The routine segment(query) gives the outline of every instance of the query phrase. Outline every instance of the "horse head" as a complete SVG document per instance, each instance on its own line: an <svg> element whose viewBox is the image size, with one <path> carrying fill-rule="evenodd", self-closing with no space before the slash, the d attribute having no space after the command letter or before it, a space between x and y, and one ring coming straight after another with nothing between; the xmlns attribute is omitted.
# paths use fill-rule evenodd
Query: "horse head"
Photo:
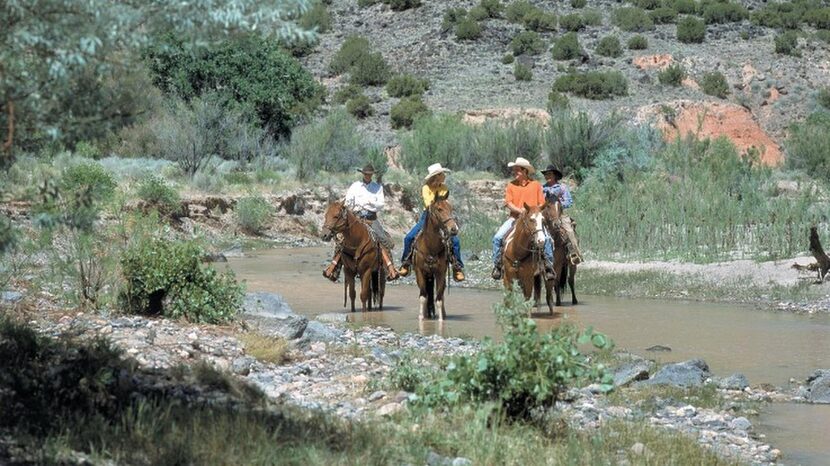
<svg viewBox="0 0 830 466"><path fill-rule="evenodd" d="M559 229L555 227L561 218L562 212L562 207L560 202L557 200L553 202L546 202L542 208L542 211L545 225L552 236Z"/></svg>
<svg viewBox="0 0 830 466"><path fill-rule="evenodd" d="M343 200L338 200L330 203L326 210L324 217L324 222L321 233L321 238L325 241L331 240L335 233L342 231L347 227L348 221L348 210L345 205Z"/></svg>
<svg viewBox="0 0 830 466"><path fill-rule="evenodd" d="M544 220L542 211L539 206L530 206L526 203L524 203L525 212L520 216L517 223L521 224L525 231L533 235L533 242L537 248L543 248L545 240L544 227Z"/></svg>
<svg viewBox="0 0 830 466"><path fill-rule="evenodd" d="M454 236L458 234L459 228L456 220L454 216L452 206L447 199L447 195L442 196L438 195L428 208L428 213L444 232L449 234L450 236Z"/></svg>

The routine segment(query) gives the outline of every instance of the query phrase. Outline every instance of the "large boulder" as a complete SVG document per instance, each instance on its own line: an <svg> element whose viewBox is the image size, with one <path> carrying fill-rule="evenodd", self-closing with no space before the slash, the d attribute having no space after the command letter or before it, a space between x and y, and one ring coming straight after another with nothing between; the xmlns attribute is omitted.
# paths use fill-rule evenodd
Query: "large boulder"
<svg viewBox="0 0 830 466"><path fill-rule="evenodd" d="M343 336L345 332L338 328L330 326L318 321L309 321L301 337L296 343L296 346L300 348L307 348L311 346L311 344L316 342L325 343L335 342Z"/></svg>
<svg viewBox="0 0 830 466"><path fill-rule="evenodd" d="M659 369L652 377L647 380L637 383L637 385L667 385L681 387L692 387L702 385L707 378L711 375L707 363L701 359L694 359L679 363L669 364Z"/></svg>
<svg viewBox="0 0 830 466"><path fill-rule="evenodd" d="M616 387L622 387L636 381L647 380L655 365L653 361L643 359L628 362L616 368L613 373L614 385Z"/></svg>
<svg viewBox="0 0 830 466"><path fill-rule="evenodd" d="M295 313L279 294L264 292L247 293L243 306L243 311L241 318L259 332L267 336L280 337L288 340L300 338L308 325L308 319Z"/></svg>
<svg viewBox="0 0 830 466"><path fill-rule="evenodd" d="M807 378L808 392L807 401L814 403L830 404L830 370L826 369L821 369L816 371Z"/></svg>

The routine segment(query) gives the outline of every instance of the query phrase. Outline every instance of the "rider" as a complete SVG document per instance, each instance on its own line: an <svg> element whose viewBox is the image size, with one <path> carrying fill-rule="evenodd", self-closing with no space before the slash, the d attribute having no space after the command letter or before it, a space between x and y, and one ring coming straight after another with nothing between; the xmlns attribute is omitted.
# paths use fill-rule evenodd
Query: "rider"
<svg viewBox="0 0 830 466"><path fill-rule="evenodd" d="M390 236L383 228L378 218L378 213L383 209L385 202L383 188L379 183L372 181L375 170L372 164L367 164L364 168L355 170L362 173L363 179L355 182L349 187L345 195L344 204L353 210L356 215L368 223L372 235L379 244L384 263L387 269L387 279L392 280L398 279L398 273L391 258L390 251L394 246ZM342 264L340 260L341 256L341 246L338 241L335 248L335 254L330 265L323 272L323 276L336 282Z"/></svg>
<svg viewBox="0 0 830 466"><path fill-rule="evenodd" d="M449 173L452 171L443 167L439 162L428 166L428 174L425 178L425 183L422 188L422 196L425 208L422 212L418 221L407 234L404 239L404 248L401 261L402 265L399 271L400 276L406 277L410 272L411 266L411 258L412 246L416 237L423 227L428 214L426 209L434 202L436 196L447 197L449 193L447 186L444 184L445 178L445 173ZM453 277L455 281L462 281L466 278L463 272L463 264L460 253L460 241L457 235L451 235L452 249L452 261Z"/></svg>
<svg viewBox="0 0 830 466"><path fill-rule="evenodd" d="M512 170L514 178L506 187L505 196L505 204L511 215L500 227L493 238L493 253L494 267L491 278L502 279L502 251L504 238L519 216L525 211L524 204L531 206L543 206L545 201L540 183L528 177L536 171L527 159L518 156L515 161L507 164ZM555 274L553 270L553 245L549 236L546 232L544 245L545 267L545 278L551 280L555 278Z"/></svg>
<svg viewBox="0 0 830 466"><path fill-rule="evenodd" d="M559 183L563 176L562 172L553 165L548 165L541 173L545 176L546 182L542 188L546 199L550 202L554 202L558 199L563 209L560 218L560 227L565 233L568 240L567 245L569 261L574 265L581 263L582 259L575 234L572 220L565 210L573 205L573 200L567 185Z"/></svg>

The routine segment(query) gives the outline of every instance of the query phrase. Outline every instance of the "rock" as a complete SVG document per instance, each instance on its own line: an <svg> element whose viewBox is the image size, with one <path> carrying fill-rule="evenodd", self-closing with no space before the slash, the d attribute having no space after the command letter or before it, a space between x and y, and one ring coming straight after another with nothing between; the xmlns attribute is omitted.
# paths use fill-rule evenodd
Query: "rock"
<svg viewBox="0 0 830 466"><path fill-rule="evenodd" d="M290 215L303 215L308 207L308 204L302 196L296 195L290 195L283 200L280 207L285 210L286 213Z"/></svg>
<svg viewBox="0 0 830 466"><path fill-rule="evenodd" d="M231 372L237 375L246 376L250 373L251 367L255 362L255 358L247 356L243 356L234 359L231 363Z"/></svg>
<svg viewBox="0 0 830 466"><path fill-rule="evenodd" d="M451 465L454 466L470 466L473 464L471 460L467 458L461 457L456 457L456 458L452 460Z"/></svg>
<svg viewBox="0 0 830 466"><path fill-rule="evenodd" d="M730 428L734 430L739 430L744 431L749 430L752 426L751 422L747 418L743 417L737 417L730 422Z"/></svg>
<svg viewBox="0 0 830 466"><path fill-rule="evenodd" d="M717 383L718 388L729 390L742 390L746 389L749 385L747 378L743 374L737 373L728 377L718 380Z"/></svg>
<svg viewBox="0 0 830 466"><path fill-rule="evenodd" d="M391 403L387 403L377 410L377 414L381 416L391 416L395 414L404 410L403 404L395 402Z"/></svg>
<svg viewBox="0 0 830 466"><path fill-rule="evenodd" d="M247 293L244 301L242 319L256 328L259 332L269 336L277 336L289 340L298 338L303 334L309 322L305 317L294 314L288 304L277 294L265 292Z"/></svg>
<svg viewBox="0 0 830 466"><path fill-rule="evenodd" d="M323 342L325 343L337 341L343 334L342 330L332 328L318 321L309 321L302 335L301 340L303 344L297 346L304 346L314 342Z"/></svg>
<svg viewBox="0 0 830 466"><path fill-rule="evenodd" d="M614 384L615 387L623 387L635 381L645 380L649 378L650 372L654 366L653 361L642 360L638 361L634 361L624 364L616 369L613 374Z"/></svg>
<svg viewBox="0 0 830 466"><path fill-rule="evenodd" d="M633 454L637 456L641 456L646 452L646 448L644 444L639 442L636 442L630 449L630 450Z"/></svg>
<svg viewBox="0 0 830 466"><path fill-rule="evenodd" d="M667 385L685 387L700 386L710 375L708 366L705 361L699 359L695 359L679 363L666 365L659 370L649 379L641 382L637 382L637 385Z"/></svg>
<svg viewBox="0 0 830 466"><path fill-rule="evenodd" d="M348 316L347 314L335 313L326 313L315 316L315 320L322 322L335 323L343 323L347 322Z"/></svg>
<svg viewBox="0 0 830 466"><path fill-rule="evenodd" d="M381 390L382 391L376 391L371 394L368 398L368 402L373 402L381 399L385 397L386 397L386 392Z"/></svg>
<svg viewBox="0 0 830 466"><path fill-rule="evenodd" d="M672 351L670 347L662 345L655 345L645 349L646 351L659 352L668 352Z"/></svg>
<svg viewBox="0 0 830 466"><path fill-rule="evenodd" d="M10 304L14 304L22 300L24 296L22 293L15 291L5 291L0 294L0 302Z"/></svg>
<svg viewBox="0 0 830 466"><path fill-rule="evenodd" d="M808 402L815 403L830 404L830 370L822 369L814 372L807 380L809 393L806 398Z"/></svg>

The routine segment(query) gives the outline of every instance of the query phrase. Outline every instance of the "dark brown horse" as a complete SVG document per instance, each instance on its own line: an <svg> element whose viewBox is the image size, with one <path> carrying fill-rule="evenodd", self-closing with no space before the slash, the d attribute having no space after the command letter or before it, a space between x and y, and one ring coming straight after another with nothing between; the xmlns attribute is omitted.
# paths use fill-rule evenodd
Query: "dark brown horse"
<svg viewBox="0 0 830 466"><path fill-rule="evenodd" d="M452 205L443 197L438 196L428 209L424 225L414 244L413 255L413 266L420 291L419 300L419 320L434 318L437 310L438 320L443 320L446 316L444 301L444 293L446 288L450 249L448 243L452 237L458 233L458 226L453 214Z"/></svg>
<svg viewBox="0 0 830 466"><path fill-rule="evenodd" d="M321 236L324 241L332 239L336 233L342 234L343 238L342 247L342 257L344 273L344 308L346 304L346 291L351 301L351 311L355 312L355 278L359 277L361 281L361 288L360 297L363 311L372 310L373 304L377 304L377 309L382 309L385 290L386 276L382 269L380 246L369 234L369 228L341 200L330 203L326 211Z"/></svg>
<svg viewBox="0 0 830 466"><path fill-rule="evenodd" d="M567 250L567 244L568 240L567 235L563 233L560 227L560 218L562 214L561 202L557 201L553 203L547 202L543 209L543 214L545 222L545 226L553 240L554 246L554 269L557 279L557 283L555 284L556 306L561 306L561 295L566 283L569 285L572 295L572 305L579 304L576 297L574 285L577 266L569 261ZM550 290L548 290L548 300L550 300Z"/></svg>
<svg viewBox="0 0 830 466"><path fill-rule="evenodd" d="M502 261L504 273L503 279L505 288L510 289L514 280L518 280L520 286L526 299L530 299L534 289L535 276L544 274L544 243L545 239L542 213L540 207L524 204L525 212L516 219L512 232L506 237ZM550 312L553 312L549 299L548 301Z"/></svg>

